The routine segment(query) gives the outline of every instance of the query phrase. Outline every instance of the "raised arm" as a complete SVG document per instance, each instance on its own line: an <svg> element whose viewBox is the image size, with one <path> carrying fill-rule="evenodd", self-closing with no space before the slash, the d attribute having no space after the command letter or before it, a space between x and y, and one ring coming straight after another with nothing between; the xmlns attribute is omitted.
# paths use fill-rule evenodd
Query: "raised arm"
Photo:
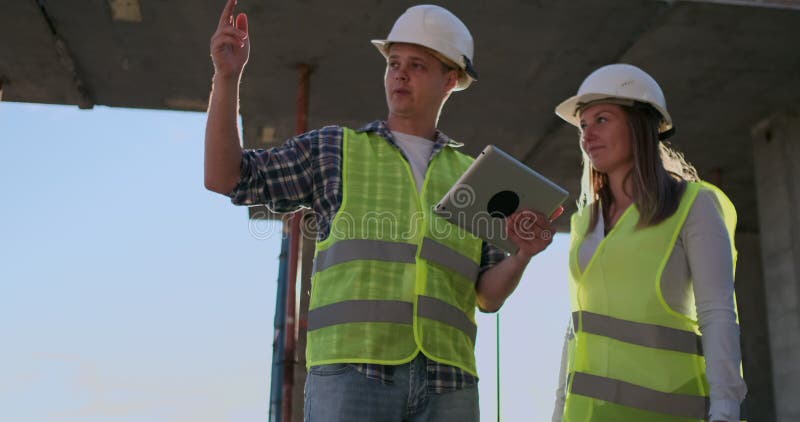
<svg viewBox="0 0 800 422"><path fill-rule="evenodd" d="M205 138L205 187L212 191L224 194L234 190L240 178L241 150L237 120L239 95L239 83L244 67L248 60L250 48L247 17L243 12L234 18L234 10L237 0L228 0L221 15L217 28L211 39L210 50L215 70L209 104Z"/></svg>

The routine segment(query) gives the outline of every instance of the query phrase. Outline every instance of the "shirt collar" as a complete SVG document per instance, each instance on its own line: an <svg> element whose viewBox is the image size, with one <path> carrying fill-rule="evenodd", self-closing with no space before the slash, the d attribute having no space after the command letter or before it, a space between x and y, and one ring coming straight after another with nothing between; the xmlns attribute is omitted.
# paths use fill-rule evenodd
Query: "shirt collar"
<svg viewBox="0 0 800 422"><path fill-rule="evenodd" d="M385 121L381 120L376 120L358 129L356 132L374 132L388 140L392 144L396 146L396 141ZM464 144L451 139L437 128L435 133L434 152L439 150L446 146L454 148L458 148L464 145Z"/></svg>

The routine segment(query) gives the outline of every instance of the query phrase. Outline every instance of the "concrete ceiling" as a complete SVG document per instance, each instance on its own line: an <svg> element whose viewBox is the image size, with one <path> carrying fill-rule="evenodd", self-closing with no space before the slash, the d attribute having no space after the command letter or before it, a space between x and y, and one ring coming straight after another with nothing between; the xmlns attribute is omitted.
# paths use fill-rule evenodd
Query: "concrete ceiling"
<svg viewBox="0 0 800 422"><path fill-rule="evenodd" d="M642 67L656 78L663 88L678 131L674 141L704 177L724 187L740 212L740 231L758 231L750 130L758 121L780 111L800 108L800 1L769 0L707 2L689 1L577 0L562 1L498 0L490 2L461 0L438 2L458 15L470 28L475 38L475 64L481 80L466 91L453 94L445 108L439 125L446 133L467 144L466 151L474 155L489 142L500 146L577 194L580 163L575 130L552 114L555 104L574 93L584 77L601 65L624 61ZM162 109L205 110L213 70L207 49L224 1L160 0L86 0L71 2L48 0L3 1L0 28L0 77L4 101ZM358 126L387 115L382 84L384 61L368 40L385 36L397 16L413 3L405 1L357 0L335 2L315 0L291 1L240 0L239 10L249 14L253 49L242 83L241 103L246 147L265 147L261 137L264 127L275 131L275 143L294 133L299 63L312 64L309 122L311 128L334 123ZM134 21L112 19L119 6L132 8Z"/></svg>

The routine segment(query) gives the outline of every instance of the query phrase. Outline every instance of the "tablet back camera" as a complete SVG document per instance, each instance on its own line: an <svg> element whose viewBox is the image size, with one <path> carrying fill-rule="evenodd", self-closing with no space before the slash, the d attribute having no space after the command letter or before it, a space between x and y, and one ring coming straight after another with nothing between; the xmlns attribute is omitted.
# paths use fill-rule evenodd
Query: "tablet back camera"
<svg viewBox="0 0 800 422"><path fill-rule="evenodd" d="M492 217L499 218L506 218L516 211L520 202L519 196L513 191L504 190L493 195L489 201L487 207L487 211Z"/></svg>

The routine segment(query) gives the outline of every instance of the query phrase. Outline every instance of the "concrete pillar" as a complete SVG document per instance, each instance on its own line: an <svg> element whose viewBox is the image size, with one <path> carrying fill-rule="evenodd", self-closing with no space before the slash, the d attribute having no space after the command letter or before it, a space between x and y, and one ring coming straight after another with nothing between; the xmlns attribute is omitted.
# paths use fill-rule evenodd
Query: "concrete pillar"
<svg viewBox="0 0 800 422"><path fill-rule="evenodd" d="M800 115L796 113L780 113L760 123L753 129L754 147L754 157L762 258L766 298L775 400L776 419L781 422L800 421L800 345Z"/></svg>
<svg viewBox="0 0 800 422"><path fill-rule="evenodd" d="M761 259L760 236L756 233L736 232L736 244L739 255L737 262L735 287L741 333L742 355L744 376L748 389L746 404L749 422L775 422L774 398L771 359L763 271Z"/></svg>

